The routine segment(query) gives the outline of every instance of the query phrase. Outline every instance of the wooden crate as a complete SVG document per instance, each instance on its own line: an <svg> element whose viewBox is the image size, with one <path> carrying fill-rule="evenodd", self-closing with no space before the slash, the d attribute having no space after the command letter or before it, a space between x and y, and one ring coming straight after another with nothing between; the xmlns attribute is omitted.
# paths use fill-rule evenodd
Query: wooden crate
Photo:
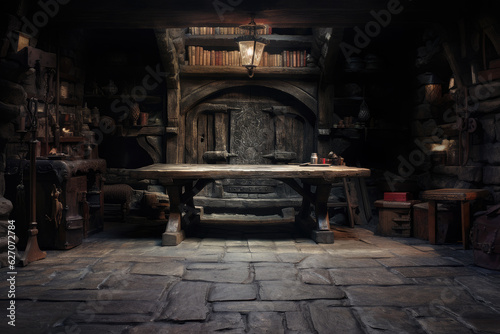
<svg viewBox="0 0 500 334"><path fill-rule="evenodd" d="M412 229L412 206L420 202L418 200L406 201L407 202L393 201L377 200L374 206L378 208L379 216L379 221L376 232L379 235L395 237L410 237Z"/></svg>
<svg viewBox="0 0 500 334"><path fill-rule="evenodd" d="M455 238L459 228L458 223L460 219L455 210L451 210L447 207L440 203L438 203L437 208L438 213L437 216L437 234L436 239L438 243L445 243L448 234L448 239ZM426 202L414 205L413 210L413 224L412 233L414 237L425 240L429 240L428 221L428 203Z"/></svg>

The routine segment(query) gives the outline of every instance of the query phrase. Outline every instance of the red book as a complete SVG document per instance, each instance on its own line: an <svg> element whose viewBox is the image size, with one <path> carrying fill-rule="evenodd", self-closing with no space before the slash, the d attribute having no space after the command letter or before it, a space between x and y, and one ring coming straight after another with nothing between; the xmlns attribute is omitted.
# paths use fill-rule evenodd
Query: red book
<svg viewBox="0 0 500 334"><path fill-rule="evenodd" d="M411 200L412 200L412 194L408 192L384 192L384 201L388 201L405 202Z"/></svg>

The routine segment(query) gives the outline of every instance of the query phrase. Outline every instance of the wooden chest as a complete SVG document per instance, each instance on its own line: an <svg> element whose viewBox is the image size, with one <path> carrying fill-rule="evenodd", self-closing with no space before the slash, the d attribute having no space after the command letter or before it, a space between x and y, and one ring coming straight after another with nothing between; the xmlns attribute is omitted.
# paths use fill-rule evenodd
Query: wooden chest
<svg viewBox="0 0 500 334"><path fill-rule="evenodd" d="M412 229L412 207L419 202L418 200L406 201L407 202L391 201L377 200L375 203L375 207L377 207L379 212L379 222L377 228L376 233L383 236L400 237L410 237Z"/></svg>
<svg viewBox="0 0 500 334"><path fill-rule="evenodd" d="M103 213L102 175L105 171L106 162L101 159L78 160L72 161L39 159L37 163L36 208L36 216L38 227L38 243L41 249L69 249L79 245L88 234L102 230ZM19 248L24 250L28 237L29 190L24 191L24 198L20 198L19 194L16 190L22 179L27 190L29 185L28 164L26 160L8 160L5 177L7 186L5 196L14 204L14 209L11 215L16 222L16 233L20 239ZM54 189L58 192L57 200L58 204L55 204Z"/></svg>

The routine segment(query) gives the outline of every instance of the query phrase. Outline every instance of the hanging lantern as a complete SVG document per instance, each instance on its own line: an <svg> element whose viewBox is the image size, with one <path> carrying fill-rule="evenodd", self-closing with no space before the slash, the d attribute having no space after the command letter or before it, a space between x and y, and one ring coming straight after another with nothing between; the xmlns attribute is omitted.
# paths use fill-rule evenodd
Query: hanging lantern
<svg viewBox="0 0 500 334"><path fill-rule="evenodd" d="M240 30L241 29L248 32L246 34L236 39L239 46L242 67L243 66L247 68L249 77L252 78L254 74L254 70L260 63L267 41L257 36L257 30L266 28L262 25L256 25L253 15L250 24L240 26Z"/></svg>

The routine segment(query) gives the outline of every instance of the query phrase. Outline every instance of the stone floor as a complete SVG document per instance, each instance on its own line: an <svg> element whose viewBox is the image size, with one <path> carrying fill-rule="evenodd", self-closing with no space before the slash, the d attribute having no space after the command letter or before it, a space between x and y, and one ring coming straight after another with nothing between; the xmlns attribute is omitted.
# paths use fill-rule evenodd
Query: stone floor
<svg viewBox="0 0 500 334"><path fill-rule="evenodd" d="M161 227L113 226L85 240L82 245L67 251L49 251L46 259L18 268L16 278L16 328L8 326L6 315L1 316L0 333L314 333L500 333L500 273L476 267L473 263L473 251L463 251L460 245L445 245L433 246L424 241L411 238L398 239L376 236L367 228L336 228L334 244L320 245L297 235L290 224L267 226L200 226L197 238L189 238L176 247L160 247ZM0 313L5 314L8 303L7 268L0 270Z"/></svg>

